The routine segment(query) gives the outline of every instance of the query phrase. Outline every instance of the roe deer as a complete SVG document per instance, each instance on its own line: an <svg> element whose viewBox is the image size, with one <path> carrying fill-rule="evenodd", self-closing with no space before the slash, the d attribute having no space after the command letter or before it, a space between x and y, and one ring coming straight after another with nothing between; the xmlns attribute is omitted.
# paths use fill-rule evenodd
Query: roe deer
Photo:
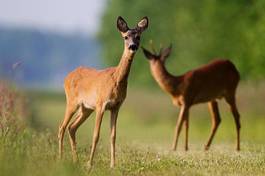
<svg viewBox="0 0 265 176"><path fill-rule="evenodd" d="M211 114L212 124L211 133L204 150L208 150L221 120L218 108L217 99L224 97L226 101L229 105L235 121L237 133L237 144L236 149L240 151L240 115L237 109L235 93L240 77L239 73L234 65L231 61L219 59L201 67L190 71L180 76L174 76L167 71L165 64L166 59L170 54L172 46L165 49L160 49L158 55L156 52L152 53L144 48L142 48L145 56L149 60L151 72L156 81L163 90L171 95L172 101L175 106L180 106L181 108L175 130L172 148L175 151L183 122L185 123L186 130L185 135L185 150L188 150L188 139L189 117L189 109L193 104L208 102L209 110Z"/></svg>
<svg viewBox="0 0 265 176"><path fill-rule="evenodd" d="M117 22L117 29L120 31L124 41L124 50L118 66L109 68L102 70L98 70L86 67L80 67L70 73L65 79L64 85L66 97L66 109L64 119L59 128L58 139L59 137L59 156L62 157L63 141L65 131L68 126L68 129L72 153L74 162L78 159L76 149L76 139L75 135L78 128L88 117L95 109L96 115L95 124L91 151L88 166L92 165L93 158L97 143L99 139L100 129L104 111L110 110L111 114L110 122L111 132L110 130L111 148L111 158L110 167L114 167L115 161L115 151L116 129L116 125L119 109L126 97L127 87L127 82L132 62L136 52L140 43L140 37L142 33L148 26L148 18L144 16L134 29L130 29L125 21L122 17L118 17ZM76 118L69 126L68 125L72 117L78 111Z"/></svg>

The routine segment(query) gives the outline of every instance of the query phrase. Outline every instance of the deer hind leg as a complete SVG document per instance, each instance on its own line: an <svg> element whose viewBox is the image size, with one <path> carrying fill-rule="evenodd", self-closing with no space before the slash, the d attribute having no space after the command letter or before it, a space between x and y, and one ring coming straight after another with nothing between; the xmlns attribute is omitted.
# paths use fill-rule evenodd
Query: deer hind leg
<svg viewBox="0 0 265 176"><path fill-rule="evenodd" d="M186 107L184 104L181 108L178 119L175 130L173 142L172 149L174 152L176 149L177 144L181 129L184 121L188 118L189 114L189 107Z"/></svg>
<svg viewBox="0 0 265 176"><path fill-rule="evenodd" d="M208 150L209 149L213 139L217 130L219 125L220 125L221 121L220 115L217 102L216 101L212 101L208 103L209 111L211 115L212 122L211 133L207 143L205 146L205 150Z"/></svg>
<svg viewBox="0 0 265 176"><path fill-rule="evenodd" d="M86 109L82 106L80 109L80 111L76 118L68 127L68 132L71 146L73 161L76 162L78 161L78 157L76 149L76 133L77 129L81 126L93 111L94 110Z"/></svg>
<svg viewBox="0 0 265 176"><path fill-rule="evenodd" d="M59 128L58 136L59 144L59 158L62 158L63 148L63 143L64 135L66 128L67 127L77 108L76 106L72 106L71 104L67 104L65 114L64 119L62 123Z"/></svg>
<svg viewBox="0 0 265 176"><path fill-rule="evenodd" d="M188 116L184 122L185 126L186 129L185 130L185 151L188 151L188 137L189 123L189 118Z"/></svg>
<svg viewBox="0 0 265 176"><path fill-rule="evenodd" d="M225 98L230 107L230 109L233 115L235 122L236 126L237 138L236 150L238 150L239 152L240 148L240 130L241 126L240 121L240 115L238 111L235 98L234 93L233 96L229 96Z"/></svg>
<svg viewBox="0 0 265 176"><path fill-rule="evenodd" d="M101 124L104 113L105 108L98 108L100 109L96 109L96 114L95 125L93 134L92 145L90 156L88 163L88 167L91 167L93 162L94 155L97 143L98 143L100 131Z"/></svg>

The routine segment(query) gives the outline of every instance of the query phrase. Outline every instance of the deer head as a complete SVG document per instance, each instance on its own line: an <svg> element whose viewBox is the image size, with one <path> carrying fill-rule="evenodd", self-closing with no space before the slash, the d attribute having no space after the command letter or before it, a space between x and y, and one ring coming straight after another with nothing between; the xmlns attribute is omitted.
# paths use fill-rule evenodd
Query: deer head
<svg viewBox="0 0 265 176"><path fill-rule="evenodd" d="M159 49L161 50L157 53L155 50L153 46L152 45L153 51L153 53L149 51L143 47L142 48L143 52L145 56L151 63L151 64L154 63L159 63L164 64L166 60L170 54L172 49L172 43L170 46L164 49L162 48Z"/></svg>
<svg viewBox="0 0 265 176"><path fill-rule="evenodd" d="M171 51L172 45L168 46L170 47L164 49L160 48L160 50L158 54L152 46L154 52L151 52L146 49L142 47L144 54L149 61L151 73L152 74L154 78L160 86L161 88L167 92L175 92L173 85L174 76L170 74L167 70L165 66L165 62L168 57L169 56Z"/></svg>
<svg viewBox="0 0 265 176"><path fill-rule="evenodd" d="M139 46L140 42L140 38L141 34L148 26L148 19L147 17L143 17L140 21L135 28L130 29L127 24L125 20L121 17L119 16L117 20L117 27L121 34L124 40L124 44L125 48L123 48L131 53L135 53L137 50Z"/></svg>

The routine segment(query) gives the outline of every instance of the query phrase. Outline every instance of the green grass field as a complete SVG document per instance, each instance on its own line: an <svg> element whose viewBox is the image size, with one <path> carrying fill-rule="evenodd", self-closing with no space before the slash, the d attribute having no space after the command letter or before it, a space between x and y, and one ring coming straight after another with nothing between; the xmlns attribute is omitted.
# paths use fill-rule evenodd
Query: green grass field
<svg viewBox="0 0 265 176"><path fill-rule="evenodd" d="M64 116L65 100L63 93L30 91L26 95L30 114L28 120L28 127L19 135L12 134L0 137L0 175L42 175L134 175L265 175L265 114L264 103L265 99L264 84L244 83L238 89L238 105L241 116L242 129L241 134L241 152L235 151L235 143L236 133L234 121L228 107L223 100L219 102L222 121L212 144L210 151L204 153L203 148L210 132L211 124L206 103L193 107L190 114L189 151L184 152L184 138L181 136L176 153L170 150L175 125L178 114L178 108L173 107L169 97L157 88L153 91L138 89L129 89L127 98L121 109L118 119L117 140L117 164L115 169L109 169L110 156L109 146L109 112L105 113L99 142L96 153L94 165L90 172L85 168L90 148L94 123L94 113L80 128L77 135L78 151L80 159L79 163L72 163L67 133L65 139L65 151L63 160L57 160L57 129Z"/></svg>

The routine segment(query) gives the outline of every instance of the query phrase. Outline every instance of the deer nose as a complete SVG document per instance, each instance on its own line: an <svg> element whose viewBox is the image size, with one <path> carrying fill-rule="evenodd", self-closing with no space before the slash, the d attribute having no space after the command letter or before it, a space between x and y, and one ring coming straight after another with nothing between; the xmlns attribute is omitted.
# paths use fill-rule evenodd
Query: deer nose
<svg viewBox="0 0 265 176"><path fill-rule="evenodd" d="M129 49L133 51L136 51L138 49L137 45L133 44L129 46Z"/></svg>

